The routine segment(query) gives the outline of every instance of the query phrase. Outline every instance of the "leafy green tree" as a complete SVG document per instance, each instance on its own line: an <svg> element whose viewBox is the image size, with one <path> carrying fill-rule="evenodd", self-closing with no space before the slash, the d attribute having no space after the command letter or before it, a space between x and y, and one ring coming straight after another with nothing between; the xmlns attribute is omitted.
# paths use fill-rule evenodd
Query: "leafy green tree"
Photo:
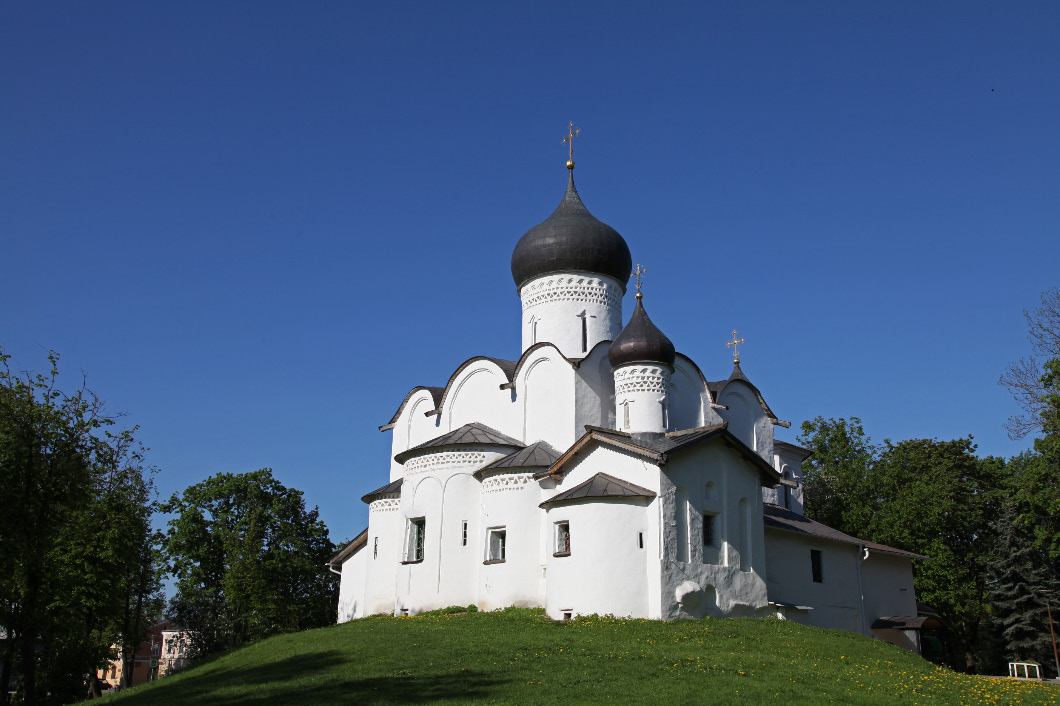
<svg viewBox="0 0 1060 706"><path fill-rule="evenodd" d="M859 537L866 531L873 512L873 494L872 467L878 451L864 431L860 418L840 419L826 419L819 417L803 422L798 440L805 447L813 452L803 463L805 513L814 520Z"/></svg>
<svg viewBox="0 0 1060 706"><path fill-rule="evenodd" d="M47 375L11 371L8 356L0 352L0 547L0 606L9 637L4 670L14 670L24 704L61 703L83 698L92 675L111 655L111 645L121 639L123 603L122 581L138 561L139 549L150 532L153 489L150 470L144 467L144 452L134 437L135 429L112 433L115 418L107 416L99 399L84 387L69 395L58 388L58 355L50 354L51 372Z"/></svg>
<svg viewBox="0 0 1060 706"><path fill-rule="evenodd" d="M914 565L914 579L918 598L935 607L951 629L949 642L955 667L971 671L975 666L975 649L983 623L989 612L986 577L995 518L1003 492L1006 466L1001 459L991 457L980 459L974 455L975 447L970 438L947 441L917 439L885 444L873 468L875 491L872 517L864 538L921 553L932 559Z"/></svg>
<svg viewBox="0 0 1060 706"><path fill-rule="evenodd" d="M875 446L865 434L858 418L832 420L819 417L803 424L800 442L814 453L804 463L806 512L810 517L850 535L927 555L932 560L914 563L914 582L919 599L934 606L952 629L949 639L951 664L963 670L975 668L975 647L989 607L985 574L998 499L1003 495L1007 474L1005 463L995 458L979 459L974 455L975 447L970 438L947 441L917 439Z"/></svg>
<svg viewBox="0 0 1060 706"><path fill-rule="evenodd" d="M300 491L284 487L272 475L270 468L243 474L220 473L186 489L181 495L174 494L161 510L175 515L169 522L164 549L177 592L170 606L171 618L189 630L194 649L201 654L236 646L276 633L306 629L333 623L336 616L337 578L324 567L334 547L316 509L307 511Z"/></svg>

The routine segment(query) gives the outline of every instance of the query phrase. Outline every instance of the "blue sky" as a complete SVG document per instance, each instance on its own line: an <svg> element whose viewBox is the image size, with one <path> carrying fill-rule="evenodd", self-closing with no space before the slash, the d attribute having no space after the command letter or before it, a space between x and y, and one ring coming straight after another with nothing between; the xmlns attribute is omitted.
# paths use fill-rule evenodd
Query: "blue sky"
<svg viewBox="0 0 1060 706"><path fill-rule="evenodd" d="M843 2L652 3L0 3L0 344L23 368L44 369L47 349L60 351L68 387L87 381L128 424L139 424L164 497L220 471L241 472L267 466L317 506L336 540L352 536L367 524L360 495L386 482L389 436L378 432L413 385L442 385L457 366L472 355L518 358L520 308L508 263L517 238L551 213L566 186L564 135L569 120L582 129L575 152L579 191L592 213L624 234L636 261L646 265L645 304L655 323L714 380L729 376L732 359L724 343L734 327L745 337L743 368L792 431L807 418L860 416L873 439L974 436L981 454L1013 455L1031 443L1008 441L1001 424L1018 409L996 381L1005 364L1029 351L1021 311L1060 280L1060 4L1053 2Z"/></svg>

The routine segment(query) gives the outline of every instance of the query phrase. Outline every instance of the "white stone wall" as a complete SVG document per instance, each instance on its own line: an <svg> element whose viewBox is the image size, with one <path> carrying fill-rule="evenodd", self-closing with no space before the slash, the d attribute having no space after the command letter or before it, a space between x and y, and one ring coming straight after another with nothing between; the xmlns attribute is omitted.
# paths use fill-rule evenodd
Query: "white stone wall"
<svg viewBox="0 0 1060 706"><path fill-rule="evenodd" d="M661 509L663 529L663 560L660 610L663 618L754 615L766 608L768 600L765 578L767 562L762 520L761 488L758 470L731 452L720 442L710 442L672 459L663 469L661 481ZM704 546L703 513L714 514L715 546Z"/></svg>
<svg viewBox="0 0 1060 706"><path fill-rule="evenodd" d="M530 281L520 289L522 308L522 351L526 350L536 343L551 342L568 358L582 358L600 341L614 339L622 328L621 302L623 290L616 280L606 276L574 273L561 273L547 275Z"/></svg>
<svg viewBox="0 0 1060 706"><path fill-rule="evenodd" d="M728 430L735 436L769 463L773 463L773 426L757 399L756 392L742 382L738 380L731 382L723 389L719 399L719 404L729 408L718 410L719 415L728 423Z"/></svg>
<svg viewBox="0 0 1060 706"><path fill-rule="evenodd" d="M655 513L655 498L606 499L561 504L550 508L545 521L547 532L547 583L546 612L552 619L563 619L566 612L573 617L593 613L638 618L657 617L649 607L649 583L658 581L657 542L653 542L650 519ZM571 535L569 556L556 556L555 527L557 522L568 522Z"/></svg>
<svg viewBox="0 0 1060 706"><path fill-rule="evenodd" d="M611 365L608 359L609 343L603 342L592 349L589 355L581 361L575 376L575 414L573 435L575 440L585 433L585 425L591 425L607 428L615 428L614 378L611 372Z"/></svg>
<svg viewBox="0 0 1060 706"><path fill-rule="evenodd" d="M858 546L800 535L782 530L767 530L768 599L813 607L808 611L784 610L784 617L804 624L865 634L858 582ZM822 583L812 581L811 550L822 551Z"/></svg>
<svg viewBox="0 0 1060 706"><path fill-rule="evenodd" d="M675 430L690 429L719 423L723 420L710 406L711 398L701 375L690 359L678 354L671 374L668 406L669 404L670 429Z"/></svg>
<svg viewBox="0 0 1060 706"><path fill-rule="evenodd" d="M542 568L540 539L540 523L544 513L538 506L539 486L532 478L532 472L505 472L487 475L482 481L479 525L481 529L473 550L478 570L477 603L482 610L491 610L507 606L534 607L542 605L543 598L541 582ZM491 530L504 530L506 539L506 555L503 563L485 563L490 557L488 544Z"/></svg>
<svg viewBox="0 0 1060 706"><path fill-rule="evenodd" d="M515 406L519 413L521 424L512 435L529 445L542 439L558 450L566 450L576 439L574 426L575 414L575 371L554 346L538 347L523 360L515 379Z"/></svg>
<svg viewBox="0 0 1060 706"><path fill-rule="evenodd" d="M366 569L365 546L362 546L347 558L341 565L340 585L337 622L341 623L364 616L364 604Z"/></svg>
<svg viewBox="0 0 1060 706"><path fill-rule="evenodd" d="M443 449L418 455L406 460L400 507L401 526L397 532L401 546L396 573L396 595L395 614L415 614L456 604L467 605L475 600L475 586L478 566L475 561L474 545L460 546L461 521L467 520L472 523L478 519L478 482L471 474L477 469L502 457L504 453L489 447L468 447L456 449ZM421 561L410 563L410 521L423 517L425 528L424 555Z"/></svg>
<svg viewBox="0 0 1060 706"><path fill-rule="evenodd" d="M911 562L909 559L870 550L867 558L862 564L862 575L867 623L870 627L876 618L887 616L917 616L917 609ZM914 651L919 651L915 631L874 630L870 628L870 634L883 640Z"/></svg>
<svg viewBox="0 0 1060 706"><path fill-rule="evenodd" d="M575 614L597 613L646 618L660 618L660 536L658 498L615 501L602 500L567 503L551 507L542 522L542 546L546 566L546 611L551 618L562 619L564 612L571 611ZM658 492L659 475L654 465L631 453L608 447L598 446L570 467L560 483L544 482L548 487L542 490L542 501L572 488L602 472L653 491ZM568 557L554 557L554 523L563 520L571 521L572 555ZM638 545L643 532L644 549Z"/></svg>
<svg viewBox="0 0 1060 706"><path fill-rule="evenodd" d="M671 368L660 364L632 364L618 367L613 372L615 384L615 416L618 430L640 432L664 432L671 429L668 425L669 420L668 393L671 376Z"/></svg>
<svg viewBox="0 0 1060 706"><path fill-rule="evenodd" d="M373 501L369 506L369 524L366 546L360 551L364 556L364 570L363 615L372 615L382 613L392 614L395 606L395 588L396 568L401 560L403 523L400 497L385 497ZM344 567L343 584L348 579Z"/></svg>

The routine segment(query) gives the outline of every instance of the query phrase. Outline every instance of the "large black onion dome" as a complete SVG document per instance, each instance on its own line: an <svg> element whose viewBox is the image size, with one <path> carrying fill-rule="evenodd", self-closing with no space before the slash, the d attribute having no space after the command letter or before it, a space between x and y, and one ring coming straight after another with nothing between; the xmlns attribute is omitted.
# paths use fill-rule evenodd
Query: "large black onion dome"
<svg viewBox="0 0 1060 706"><path fill-rule="evenodd" d="M632 363L662 363L672 367L675 361L675 346L651 321L643 307L638 294L635 309L628 323L611 344L608 355L609 360L613 368Z"/></svg>
<svg viewBox="0 0 1060 706"><path fill-rule="evenodd" d="M630 251L622 236L613 228L595 218L584 205L575 188L572 169L563 199L548 219L526 232L517 243L512 256L511 267L513 278L519 288L531 280L544 275L561 272L584 272L610 276L619 282L624 293L632 266Z"/></svg>

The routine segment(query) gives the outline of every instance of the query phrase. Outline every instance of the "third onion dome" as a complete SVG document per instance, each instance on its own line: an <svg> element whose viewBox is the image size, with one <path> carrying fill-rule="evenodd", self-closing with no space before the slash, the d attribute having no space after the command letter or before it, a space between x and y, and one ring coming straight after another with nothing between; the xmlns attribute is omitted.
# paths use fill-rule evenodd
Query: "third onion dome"
<svg viewBox="0 0 1060 706"><path fill-rule="evenodd" d="M638 363L662 363L672 368L675 361L675 346L651 321L642 305L641 296L638 291L635 309L629 322L612 343L608 355L612 368Z"/></svg>

